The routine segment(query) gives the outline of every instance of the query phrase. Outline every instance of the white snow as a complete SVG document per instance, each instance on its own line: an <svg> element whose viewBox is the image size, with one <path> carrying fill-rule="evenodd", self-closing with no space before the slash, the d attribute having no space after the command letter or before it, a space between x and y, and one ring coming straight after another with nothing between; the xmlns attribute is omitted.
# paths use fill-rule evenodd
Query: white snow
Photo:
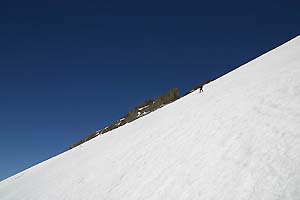
<svg viewBox="0 0 300 200"><path fill-rule="evenodd" d="M138 109L140 111L150 106L148 105L145 106Z"/></svg>
<svg viewBox="0 0 300 200"><path fill-rule="evenodd" d="M93 200L97 199L110 200L118 200L122 199L135 200L155 199L168 200L180 199L203 200L211 199L222 200L236 200L261 199L270 200L281 199L300 200L300 38L298 37L206 85L202 94L198 90L146 116L103 135L97 137L69 151L59 155L0 182L0 200Z"/></svg>

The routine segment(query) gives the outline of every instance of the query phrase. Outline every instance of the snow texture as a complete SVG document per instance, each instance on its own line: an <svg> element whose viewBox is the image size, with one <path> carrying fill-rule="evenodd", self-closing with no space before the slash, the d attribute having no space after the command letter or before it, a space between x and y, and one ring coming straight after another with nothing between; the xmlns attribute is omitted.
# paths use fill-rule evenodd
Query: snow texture
<svg viewBox="0 0 300 200"><path fill-rule="evenodd" d="M165 200L184 199L247 200L252 199L277 200L300 200L300 37L298 37L204 86L204 93L196 91L146 116L112 131L106 134L101 135L75 148L39 164L5 180L0 183L0 200L93 200L97 199L108 200L128 199L133 200L158 199Z"/></svg>

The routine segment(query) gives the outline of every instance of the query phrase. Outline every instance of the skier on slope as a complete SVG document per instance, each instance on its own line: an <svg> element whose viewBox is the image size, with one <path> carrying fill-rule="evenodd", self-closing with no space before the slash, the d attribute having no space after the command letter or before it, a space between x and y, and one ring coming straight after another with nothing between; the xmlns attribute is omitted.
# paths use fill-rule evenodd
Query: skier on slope
<svg viewBox="0 0 300 200"><path fill-rule="evenodd" d="M200 93L203 92L203 85L202 85L199 87L200 91L199 90Z"/></svg>

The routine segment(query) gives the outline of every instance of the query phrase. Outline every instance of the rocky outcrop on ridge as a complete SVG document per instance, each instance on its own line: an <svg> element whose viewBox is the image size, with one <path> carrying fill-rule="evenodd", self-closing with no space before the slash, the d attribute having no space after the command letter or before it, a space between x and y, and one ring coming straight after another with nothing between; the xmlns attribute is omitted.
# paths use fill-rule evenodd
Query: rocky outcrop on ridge
<svg viewBox="0 0 300 200"><path fill-rule="evenodd" d="M178 89L177 88L173 88L165 94L161 96L154 100L153 99L147 100L141 104L137 106L123 117L112 124L91 134L85 138L76 143L72 145L69 149L71 149L95 137L101 134L103 134L119 127L124 125L125 124L133 121L154 111L180 98L180 94Z"/></svg>

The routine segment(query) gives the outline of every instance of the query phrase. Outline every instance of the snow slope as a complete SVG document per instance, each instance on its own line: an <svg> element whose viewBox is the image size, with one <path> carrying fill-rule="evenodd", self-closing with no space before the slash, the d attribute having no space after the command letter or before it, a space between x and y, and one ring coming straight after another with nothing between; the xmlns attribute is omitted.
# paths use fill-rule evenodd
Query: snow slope
<svg viewBox="0 0 300 200"><path fill-rule="evenodd" d="M181 199L214 199L218 200L269 199L300 200L300 37L296 38L210 83L204 87L204 93L194 92L161 109L111 132L97 137L86 143L0 182L0 200L7 200L113 200L128 199L133 200L156 199L168 200Z"/></svg>

